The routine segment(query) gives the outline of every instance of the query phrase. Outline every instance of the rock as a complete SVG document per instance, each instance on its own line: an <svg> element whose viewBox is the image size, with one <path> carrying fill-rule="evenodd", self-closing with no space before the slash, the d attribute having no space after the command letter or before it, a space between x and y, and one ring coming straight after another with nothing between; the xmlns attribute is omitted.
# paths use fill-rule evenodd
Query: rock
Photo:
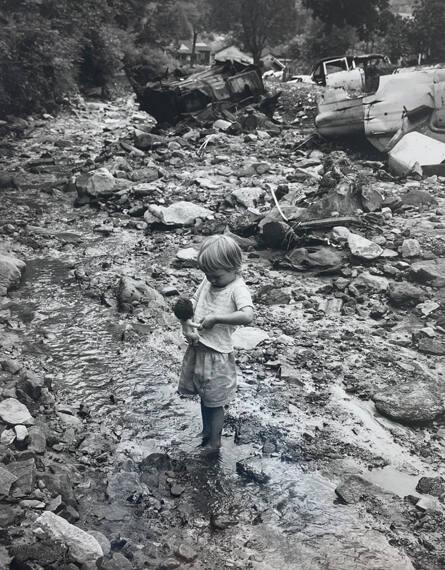
<svg viewBox="0 0 445 570"><path fill-rule="evenodd" d="M416 310L421 311L422 315L427 316L434 312L435 311L440 307L440 304L434 301L426 301L417 305L416 306Z"/></svg>
<svg viewBox="0 0 445 570"><path fill-rule="evenodd" d="M0 443L7 446L12 444L14 441L16 437L14 429L7 429L7 428L2 431L0 438Z"/></svg>
<svg viewBox="0 0 445 570"><path fill-rule="evenodd" d="M381 414L401 423L409 425L422 424L430 423L438 417L443 415L445 411L444 396L445 395L439 386L427 384L418 380L406 382L393 387L389 387L382 391L375 394L373 398L376 408Z"/></svg>
<svg viewBox="0 0 445 570"><path fill-rule="evenodd" d="M46 510L34 523L34 531L38 533L38 529L42 529L50 538L67 546L69 555L72 560L81 564L95 563L103 554L100 544L94 537L77 527L71 524L64 519Z"/></svg>
<svg viewBox="0 0 445 570"><path fill-rule="evenodd" d="M142 304L150 307L156 310L162 309L165 305L165 302L161 294L142 280L138 280L130 277L123 276L120 281L117 294L119 310L125 312L130 312L138 305Z"/></svg>
<svg viewBox="0 0 445 570"><path fill-rule="evenodd" d="M264 341L269 339L269 335L264 331L258 328L252 327L241 327L236 330L232 337L233 343L235 348L240 349L246 350L250 350L256 347Z"/></svg>
<svg viewBox="0 0 445 570"><path fill-rule="evenodd" d="M137 131L135 136L134 143L135 147L140 150L146 151L156 147L160 147L166 145L166 142L164 138L160 136L140 131Z"/></svg>
<svg viewBox="0 0 445 570"><path fill-rule="evenodd" d="M177 261L179 261L182 266L189 267L197 267L197 260L199 251L192 247L188 248L184 248L177 251L176 256Z"/></svg>
<svg viewBox="0 0 445 570"><path fill-rule="evenodd" d="M66 556L66 546L47 540L42 541L35 542L32 544L21 544L13 546L11 552L14 557L14 564L21 568L30 568L30 565L24 564L28 561L35 561L40 565L45 567L55 564L51 567L61 567Z"/></svg>
<svg viewBox="0 0 445 570"><path fill-rule="evenodd" d="M104 556L108 556L110 554L111 550L111 544L107 537L105 535L98 531L93 530L89 530L88 533L96 539L100 545Z"/></svg>
<svg viewBox="0 0 445 570"><path fill-rule="evenodd" d="M247 208L255 208L264 196L265 192L262 188L256 187L242 187L235 190L231 194L235 201Z"/></svg>
<svg viewBox="0 0 445 570"><path fill-rule="evenodd" d="M175 555L181 560L182 560L187 563L191 563L192 562L196 559L198 555L196 551L191 547L186 544L180 544L176 551L175 550Z"/></svg>
<svg viewBox="0 0 445 570"><path fill-rule="evenodd" d="M134 182L142 181L143 184L148 184L153 182L159 179L162 175L158 169L154 167L147 167L134 171L131 177Z"/></svg>
<svg viewBox="0 0 445 570"><path fill-rule="evenodd" d="M0 402L0 418L6 423L13 425L18 425L22 424L27 426L33 424L34 420L26 406L14 398L8 398Z"/></svg>
<svg viewBox="0 0 445 570"><path fill-rule="evenodd" d="M405 239L402 244L401 249L401 253L403 258L407 258L419 256L421 253L421 248L418 240L410 238L412 239Z"/></svg>
<svg viewBox="0 0 445 570"><path fill-rule="evenodd" d="M87 173L82 173L75 179L75 184L78 194L78 199L80 205L89 201L90 198L96 199L101 198L108 197L113 194L116 189L116 179L107 168L103 167L96 170L93 170Z"/></svg>
<svg viewBox="0 0 445 570"><path fill-rule="evenodd" d="M420 493L425 494L429 494L436 497L439 497L445 493L445 481L442 477L439 476L435 477L421 477L417 483L416 490Z"/></svg>
<svg viewBox="0 0 445 570"><path fill-rule="evenodd" d="M77 503L74 493L72 480L66 472L60 473L39 472L38 474L39 478L51 494L51 495L55 497L59 495L62 497L64 503L75 507Z"/></svg>
<svg viewBox="0 0 445 570"><path fill-rule="evenodd" d="M147 493L147 487L141 482L140 477L137 473L133 472L122 471L111 475L108 481L107 490L106 492L108 497L111 502L132 502L134 497L138 497Z"/></svg>
<svg viewBox="0 0 445 570"><path fill-rule="evenodd" d="M72 428L75 430L79 430L83 428L83 423L81 419L80 418L67 413L61 412L57 412L57 416L61 421L64 427L67 428Z"/></svg>
<svg viewBox="0 0 445 570"><path fill-rule="evenodd" d="M10 527L10 526L19 524L20 520L24 513L22 508L18 504L13 505L3 502L0 511L0 528L2 529ZM0 568L4 568L1 566L0 564Z"/></svg>
<svg viewBox="0 0 445 570"><path fill-rule="evenodd" d="M0 465L0 498L9 496L11 487L17 480L18 478L17 476L7 469Z"/></svg>
<svg viewBox="0 0 445 570"><path fill-rule="evenodd" d="M11 254L5 254L0 251L0 296L6 295L9 289L13 286L17 285L20 281L21 277L26 265L25 263Z"/></svg>
<svg viewBox="0 0 445 570"><path fill-rule="evenodd" d="M213 128L216 130L226 131L231 127L232 123L223 119L217 119L213 124Z"/></svg>
<svg viewBox="0 0 445 570"><path fill-rule="evenodd" d="M173 558L168 558L164 560L157 566L157 570L174 570L180 567L181 565L179 561Z"/></svg>
<svg viewBox="0 0 445 570"><path fill-rule="evenodd" d="M424 291L418 287L406 282L398 282L390 284L389 293L389 299L391 304L397 307L402 307L406 306L408 307L417 305L425 296Z"/></svg>
<svg viewBox="0 0 445 570"><path fill-rule="evenodd" d="M433 338L429 338L425 337L420 339L418 343L418 350L423 353L436 355L439 356L445 356L445 342L442 342Z"/></svg>
<svg viewBox="0 0 445 570"><path fill-rule="evenodd" d="M29 433L27 428L23 425L16 425L14 429L15 429L16 437L16 445L18 449L25 449L26 445L26 440L28 439Z"/></svg>
<svg viewBox="0 0 445 570"><path fill-rule="evenodd" d="M364 498L371 496L382 495L386 494L381 488L358 475L351 475L335 489L335 492L339 498L347 504L355 504L360 502Z"/></svg>
<svg viewBox="0 0 445 570"><path fill-rule="evenodd" d="M445 287L445 257L431 260L417 262L411 265L410 272L409 274L411 279L420 283L427 283L440 288Z"/></svg>
<svg viewBox="0 0 445 570"><path fill-rule="evenodd" d="M249 480L254 481L257 483L264 484L270 480L270 476L264 472L263 463L261 458L246 458L236 463L236 470L238 474Z"/></svg>
<svg viewBox="0 0 445 570"><path fill-rule="evenodd" d="M44 384L44 379L33 372L29 370L25 370L17 384L17 388L32 399L32 400L36 401L40 400L41 395Z"/></svg>
<svg viewBox="0 0 445 570"><path fill-rule="evenodd" d="M185 491L185 487L182 487L184 486L178 484L174 484L171 488L170 491L172 496L177 497L181 496Z"/></svg>
<svg viewBox="0 0 445 570"><path fill-rule="evenodd" d="M21 371L22 370L22 366L17 360L11 359L3 359L0 364L1 364L2 369L14 375Z"/></svg>
<svg viewBox="0 0 445 570"><path fill-rule="evenodd" d="M43 454L46 450L46 436L44 431L41 426L36 425L29 428L29 442L28 449L38 454Z"/></svg>
<svg viewBox="0 0 445 570"><path fill-rule="evenodd" d="M8 466L8 470L18 478L14 483L11 494L14 497L24 497L30 494L35 489L36 468L34 459L26 459L28 460L12 462Z"/></svg>
<svg viewBox="0 0 445 570"><path fill-rule="evenodd" d="M290 288L277 288L273 285L264 285L256 292L255 297L255 302L265 305L272 305L289 304L292 298Z"/></svg>
<svg viewBox="0 0 445 570"><path fill-rule="evenodd" d="M379 246L373 242L357 234L350 233L348 237L348 245L352 254L357 257L368 260L372 260L377 258L381 256L383 249Z"/></svg>
<svg viewBox="0 0 445 570"><path fill-rule="evenodd" d="M384 199L383 195L377 189L372 186L366 186L361 189L361 193L363 208L366 212L373 212L381 209Z"/></svg>
<svg viewBox="0 0 445 570"><path fill-rule="evenodd" d="M417 509L423 512L428 511L437 511L441 513L443 511L443 507L441 503L437 499L430 497L422 497L415 505Z"/></svg>
<svg viewBox="0 0 445 570"><path fill-rule="evenodd" d="M100 565L101 570L133 570L133 566L131 562L122 554L116 551L111 559L104 559L101 563L101 567Z"/></svg>
<svg viewBox="0 0 445 570"><path fill-rule="evenodd" d="M389 282L387 278L379 276L373 275L366 271L365 271L352 281L352 284L356 287L360 289L364 289L368 291L383 292L387 290L389 286Z"/></svg>
<svg viewBox="0 0 445 570"><path fill-rule="evenodd" d="M432 195L425 191L417 188L413 188L408 190L408 192L401 196L402 204L407 205L420 206L429 205L427 206L437 205L437 201Z"/></svg>
<svg viewBox="0 0 445 570"><path fill-rule="evenodd" d="M346 241L349 239L348 238L351 233L349 229L343 226L335 226L332 230L332 236L335 241L340 241L338 242Z"/></svg>
<svg viewBox="0 0 445 570"><path fill-rule="evenodd" d="M214 215L212 211L199 205L185 201L179 201L167 207L155 205L149 205L149 212L160 222L165 225L174 226L188 226L193 225L198 218L205 220L213 219Z"/></svg>

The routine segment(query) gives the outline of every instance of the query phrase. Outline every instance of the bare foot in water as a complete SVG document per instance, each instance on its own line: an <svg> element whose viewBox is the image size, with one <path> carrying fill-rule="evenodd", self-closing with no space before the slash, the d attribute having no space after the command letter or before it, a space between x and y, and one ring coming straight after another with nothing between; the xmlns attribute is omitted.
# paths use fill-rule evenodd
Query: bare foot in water
<svg viewBox="0 0 445 570"><path fill-rule="evenodd" d="M204 445L203 444L202 450L207 454L216 454L220 452L221 446L221 442L213 443L209 442Z"/></svg>
<svg viewBox="0 0 445 570"><path fill-rule="evenodd" d="M198 436L195 437L201 438L201 443L197 445L199 446L197 447L203 447L207 445L210 439L210 436L205 432L203 431L196 435Z"/></svg>

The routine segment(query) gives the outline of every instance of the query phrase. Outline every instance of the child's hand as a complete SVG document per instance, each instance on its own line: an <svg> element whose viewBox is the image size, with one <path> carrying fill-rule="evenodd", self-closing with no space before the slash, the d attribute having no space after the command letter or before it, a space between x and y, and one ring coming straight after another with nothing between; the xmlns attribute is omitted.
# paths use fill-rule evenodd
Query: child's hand
<svg viewBox="0 0 445 570"><path fill-rule="evenodd" d="M211 314L211 315L206 316L201 322L199 328L202 329L209 329L213 328L214 325L217 324L218 320L216 316Z"/></svg>

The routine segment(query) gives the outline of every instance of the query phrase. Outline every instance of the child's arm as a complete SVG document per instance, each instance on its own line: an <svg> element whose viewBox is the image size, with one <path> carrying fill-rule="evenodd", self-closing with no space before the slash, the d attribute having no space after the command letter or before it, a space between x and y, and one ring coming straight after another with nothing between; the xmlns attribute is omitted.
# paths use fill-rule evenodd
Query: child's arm
<svg viewBox="0 0 445 570"><path fill-rule="evenodd" d="M225 315L211 314L207 316L201 321L200 326L201 329L209 329L218 324L241 325L246 325L250 324L253 320L254 316L253 308L251 306L247 306L239 310Z"/></svg>

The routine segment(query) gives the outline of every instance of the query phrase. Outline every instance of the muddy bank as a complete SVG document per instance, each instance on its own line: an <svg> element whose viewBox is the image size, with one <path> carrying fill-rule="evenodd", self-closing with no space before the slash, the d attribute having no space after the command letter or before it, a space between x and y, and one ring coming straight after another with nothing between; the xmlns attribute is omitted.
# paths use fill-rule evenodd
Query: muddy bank
<svg viewBox="0 0 445 570"><path fill-rule="evenodd" d="M88 103L74 114L47 120L27 138L4 144L3 169L13 175L19 187L1 189L1 250L19 261L20 281L14 276L0 305L2 381L0 403L14 398L27 408L33 419L25 430L13 428L30 422L1 416L2 527L0 557L5 568L76 568L91 565L98 555L95 538L103 552L100 568L266 568L436 569L443 568L443 440L443 322L442 275L444 199L442 179L396 181L364 153L331 154L332 147L299 147L309 133L309 123L271 135L262 131L234 136L198 129L145 136L146 150L134 146L150 119L129 100L110 105ZM255 294L260 344L238 351L239 397L227 415L221 458L210 460L199 452L197 402L176 396L177 375L184 346L170 308L177 294L187 293L201 280L193 258L204 235L229 229L245 248L245 279ZM266 246L258 228L274 206L272 187L285 214L301 207L329 215L360 216L359 224L340 231L313 229L295 235L293 255ZM56 549L54 521L38 520L47 511L90 533L80 537L81 551L65 538ZM169 224L173 204L187 201L188 219ZM338 186L351 190L352 211L333 210L344 206ZM237 343L258 342L248 330ZM284 98L296 102L298 92ZM40 425L41 437L32 436Z"/></svg>

